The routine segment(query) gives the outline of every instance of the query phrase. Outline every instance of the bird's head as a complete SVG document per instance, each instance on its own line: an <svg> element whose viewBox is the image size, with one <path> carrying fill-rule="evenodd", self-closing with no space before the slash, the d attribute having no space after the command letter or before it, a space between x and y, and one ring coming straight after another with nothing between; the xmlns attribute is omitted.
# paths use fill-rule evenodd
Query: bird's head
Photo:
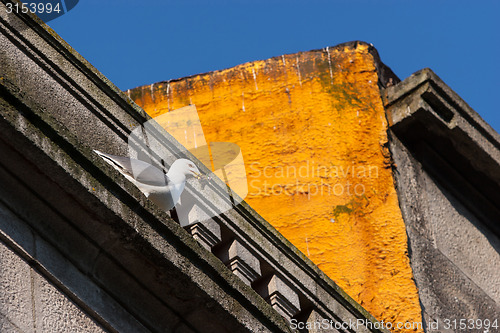
<svg viewBox="0 0 500 333"><path fill-rule="evenodd" d="M191 176L197 178L195 179L200 179L204 176L203 175L199 170L197 166L191 161L187 159L177 159L172 165L172 169L174 168L181 171L186 177L186 178L191 177Z"/></svg>

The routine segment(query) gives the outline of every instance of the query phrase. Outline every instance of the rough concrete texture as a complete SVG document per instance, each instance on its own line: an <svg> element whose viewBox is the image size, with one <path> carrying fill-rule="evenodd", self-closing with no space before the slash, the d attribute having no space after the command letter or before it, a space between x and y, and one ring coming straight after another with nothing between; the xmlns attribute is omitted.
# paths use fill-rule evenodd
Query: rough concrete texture
<svg viewBox="0 0 500 333"><path fill-rule="evenodd" d="M54 290L61 295L35 299L32 304L56 303L54 311L83 312L81 321L94 322L111 332L290 332L289 324L269 304L170 217L145 198L139 190L91 151L95 148L115 154L127 155L127 138L132 128L149 120L148 116L36 17L22 14L6 15L4 5L7 0L0 0L0 203L17 218L0 219L1 241L27 264L49 283L31 284L35 294L45 290ZM210 237L222 246L234 239L240 239L247 250L257 258L265 278L278 274L298 299L297 314L306 319L312 308L324 318L340 321L363 319L374 322L374 318L244 202L213 218L220 228L221 239ZM224 184L216 180L201 195L199 185L188 183L185 191L205 210L218 209ZM166 150L184 158L182 147L166 133L156 131L149 138L149 145L159 145L161 157ZM27 302L20 303L19 319L12 320L13 309L0 315L0 325L11 330L15 322L31 324L29 319L23 319ZM73 325L71 321L50 322L66 316L66 312L54 315L48 310L47 326ZM23 271L20 263L20 271L5 271L6 281L15 281ZM72 307L58 300L70 299L76 307ZM367 328L359 327L355 332L367 332ZM370 328L370 332L387 332ZM19 297L28 298L23 290Z"/></svg>
<svg viewBox="0 0 500 333"><path fill-rule="evenodd" d="M0 333L21 332L107 332L105 330L42 275L34 269L23 259L10 248L0 241L0 318ZM0 218L6 223L12 223L16 217L4 207L0 207Z"/></svg>
<svg viewBox="0 0 500 333"><path fill-rule="evenodd" d="M249 191L246 201L350 295L380 320L396 322L420 321L420 308L407 253L407 239L391 172L391 162L387 146L387 124L379 88L389 80L390 72L380 61L373 47L365 43L355 42L319 50L288 55L241 65L233 68L137 88L128 91L131 98L154 117L191 104L196 105L207 142L232 142L238 144L244 157ZM395 83L397 79L393 74L391 78Z"/></svg>
<svg viewBox="0 0 500 333"><path fill-rule="evenodd" d="M426 69L416 73L398 85L385 89L384 98L392 131L391 150L397 168L395 174L403 215L406 222L410 245L411 262L419 292L424 318L427 323L455 319L493 320L500 318L500 245L498 195L500 187L500 136L495 132L455 93L440 80L432 71ZM451 329L455 331L467 332L475 330ZM492 328L489 332L496 332L499 328Z"/></svg>

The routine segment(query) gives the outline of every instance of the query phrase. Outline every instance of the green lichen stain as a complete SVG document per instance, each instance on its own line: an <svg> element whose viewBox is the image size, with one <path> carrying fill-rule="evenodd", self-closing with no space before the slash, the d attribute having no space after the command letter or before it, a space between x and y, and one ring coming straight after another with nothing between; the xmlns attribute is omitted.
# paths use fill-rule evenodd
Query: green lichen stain
<svg viewBox="0 0 500 333"><path fill-rule="evenodd" d="M351 199L347 204L334 206L332 213L334 217L335 221L342 220L343 214L347 214L349 216L355 215L358 216L362 216L366 214L366 208L369 204L369 201L365 194L360 196L356 196Z"/></svg>

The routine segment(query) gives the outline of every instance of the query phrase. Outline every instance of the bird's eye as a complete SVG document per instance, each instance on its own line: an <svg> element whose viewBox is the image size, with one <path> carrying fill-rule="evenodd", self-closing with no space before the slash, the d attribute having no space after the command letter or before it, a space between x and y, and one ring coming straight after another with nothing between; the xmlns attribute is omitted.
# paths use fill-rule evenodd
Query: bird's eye
<svg viewBox="0 0 500 333"><path fill-rule="evenodd" d="M192 168L195 166L192 164L188 164L189 167Z"/></svg>

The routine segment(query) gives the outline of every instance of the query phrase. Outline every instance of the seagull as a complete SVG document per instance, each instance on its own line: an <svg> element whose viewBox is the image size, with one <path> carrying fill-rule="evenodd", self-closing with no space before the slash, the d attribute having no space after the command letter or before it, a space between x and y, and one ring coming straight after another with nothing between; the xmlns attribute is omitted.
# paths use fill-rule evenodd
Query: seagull
<svg viewBox="0 0 500 333"><path fill-rule="evenodd" d="M186 181L188 177L194 177L197 179L201 179L203 175L192 161L185 159L176 159L166 174L162 170L147 162L127 157L117 156L95 150L93 151L122 174L142 191L146 197L152 201L162 209L166 211L170 210L180 201L180 197L184 189Z"/></svg>

